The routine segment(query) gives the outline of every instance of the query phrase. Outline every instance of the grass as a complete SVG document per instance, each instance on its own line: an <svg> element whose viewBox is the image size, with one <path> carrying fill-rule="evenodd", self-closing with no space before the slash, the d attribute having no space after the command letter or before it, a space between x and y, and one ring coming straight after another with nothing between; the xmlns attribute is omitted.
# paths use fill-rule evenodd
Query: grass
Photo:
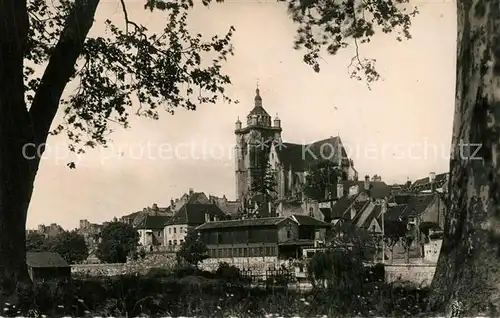
<svg viewBox="0 0 500 318"><path fill-rule="evenodd" d="M49 282L37 285L35 289L35 307L21 309L8 305L4 306L4 316L18 316L22 313L30 317L60 317L64 316L91 317L99 316L130 317L146 316L153 317L290 317L390 316L392 317L415 316L423 312L428 290L411 287L398 287L385 284L379 279L367 279L361 291L357 295L352 295L342 290L332 290L325 292L313 292L301 293L283 289L252 288L234 273L226 268L215 273L184 269L172 271L156 269L144 276L131 275L101 278L80 277L67 284Z"/></svg>

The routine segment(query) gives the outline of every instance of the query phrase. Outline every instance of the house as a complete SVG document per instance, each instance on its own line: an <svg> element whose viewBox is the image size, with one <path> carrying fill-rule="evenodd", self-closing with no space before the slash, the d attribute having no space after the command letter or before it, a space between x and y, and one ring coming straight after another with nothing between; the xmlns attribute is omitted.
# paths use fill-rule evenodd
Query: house
<svg viewBox="0 0 500 318"><path fill-rule="evenodd" d="M26 255L26 259L29 275L32 281L36 282L52 280L69 280L71 277L71 270L70 266L58 253L48 252L28 252Z"/></svg>
<svg viewBox="0 0 500 318"><path fill-rule="evenodd" d="M295 215L287 217L275 217L218 221L208 222L197 227L203 241L207 246L211 258L219 259L224 258L233 259L235 258L258 261L264 258L271 259L284 259L301 257L303 248L311 248L315 246L315 242L325 240L321 230L330 227L330 224L321 221L309 216L299 215Z"/></svg>
<svg viewBox="0 0 500 318"><path fill-rule="evenodd" d="M419 179L414 182L410 187L409 191L415 193L424 193L441 192L445 192L448 185L449 177L449 173L445 173L437 174L433 172L430 172L428 177Z"/></svg>
<svg viewBox="0 0 500 318"><path fill-rule="evenodd" d="M120 222L132 225L132 226L136 227L149 215L157 215L172 216L173 214L171 207L160 207L154 202L151 207L146 207L141 211L135 212L128 215L123 216L120 218Z"/></svg>
<svg viewBox="0 0 500 318"><path fill-rule="evenodd" d="M156 246L164 244L164 227L172 217L164 215L147 215L143 220L136 228L138 232L139 236L139 244L143 246Z"/></svg>
<svg viewBox="0 0 500 318"><path fill-rule="evenodd" d="M183 243L187 234L188 230L193 229L206 222L221 220L228 218L228 217L216 204L210 203L198 203L197 200L193 200L194 204L190 201L184 204L174 216L165 224L163 231L164 245L175 250Z"/></svg>
<svg viewBox="0 0 500 318"><path fill-rule="evenodd" d="M426 238L420 234L420 225L426 222L435 223L441 230L444 229L445 213L446 209L442 195L442 194L435 192L434 193L414 194L415 195L396 196L394 200L400 203L388 207L387 212L383 215L384 221L384 225L386 229L394 225L395 222L401 222L406 225L407 231L412 233L417 236L413 241L412 248L417 248L420 243Z"/></svg>
<svg viewBox="0 0 500 318"><path fill-rule="evenodd" d="M235 125L236 144L235 149L236 165L235 169L237 201L241 203L244 210L251 197L251 186L263 178L265 169L269 164L276 172L276 176L278 199L283 200L302 200L302 188L308 168L317 161L328 160L339 165L348 179L357 180L357 173L354 167L353 161L348 158L340 137L331 137L311 143L302 144L283 142L281 136L282 129L280 120L277 116L271 125L271 116L263 107L259 89L257 88L254 100L254 106L247 116L247 125L243 128L242 123L238 118Z"/></svg>
<svg viewBox="0 0 500 318"><path fill-rule="evenodd" d="M338 181L337 186L337 192L334 198L320 202L320 211L324 214L325 222L328 220L335 223L339 221L352 220L357 216L361 217L360 213L367 208L373 209L375 205L383 205L390 196L390 188L384 181L370 181L369 176L366 176L364 181ZM362 220L363 222L368 216L366 215ZM333 209L331 207L333 202Z"/></svg>

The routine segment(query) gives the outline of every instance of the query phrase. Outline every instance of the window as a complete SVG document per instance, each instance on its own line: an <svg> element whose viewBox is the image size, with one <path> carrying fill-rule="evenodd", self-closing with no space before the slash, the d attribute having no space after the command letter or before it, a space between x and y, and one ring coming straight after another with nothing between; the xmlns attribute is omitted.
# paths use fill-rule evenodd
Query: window
<svg viewBox="0 0 500 318"><path fill-rule="evenodd" d="M264 247L260 247L259 250L259 256L264 257L265 255L264 251Z"/></svg>
<svg viewBox="0 0 500 318"><path fill-rule="evenodd" d="M177 244L177 240L172 241L174 242L174 246L178 245Z"/></svg>
<svg viewBox="0 0 500 318"><path fill-rule="evenodd" d="M257 247L253 248L253 255L254 257L258 257L259 255L259 249L260 248Z"/></svg>
<svg viewBox="0 0 500 318"><path fill-rule="evenodd" d="M174 235L176 232L176 228L174 226L173 231Z"/></svg>
<svg viewBox="0 0 500 318"><path fill-rule="evenodd" d="M243 257L248 257L248 249L247 248L243 248Z"/></svg>
<svg viewBox="0 0 500 318"><path fill-rule="evenodd" d="M222 258L222 249L218 249L218 258Z"/></svg>
<svg viewBox="0 0 500 318"><path fill-rule="evenodd" d="M266 256L271 256L271 251L270 247L266 247L265 249L266 251L265 250L266 255L265 253Z"/></svg>
<svg viewBox="0 0 500 318"><path fill-rule="evenodd" d="M238 251L237 256L239 257L243 257L243 249L242 248L238 248Z"/></svg>
<svg viewBox="0 0 500 318"><path fill-rule="evenodd" d="M292 238L292 231L290 230L288 230L287 234L287 238L290 239Z"/></svg>
<svg viewBox="0 0 500 318"><path fill-rule="evenodd" d="M171 228L169 228L168 231L169 234L171 234Z"/></svg>
<svg viewBox="0 0 500 318"><path fill-rule="evenodd" d="M172 240L169 240L168 243L169 246L173 245L172 244Z"/></svg>
<svg viewBox="0 0 500 318"><path fill-rule="evenodd" d="M231 258L233 257L233 250L234 249L230 248L228 250L228 257Z"/></svg>
<svg viewBox="0 0 500 318"><path fill-rule="evenodd" d="M183 242L185 241L181 240L180 239L179 244L183 244Z"/></svg>
<svg viewBox="0 0 500 318"><path fill-rule="evenodd" d="M253 250L253 248L248 248L248 255L246 256L251 257L255 256L254 255Z"/></svg>
<svg viewBox="0 0 500 318"><path fill-rule="evenodd" d="M314 213L313 214L313 209L311 206L309 209L309 216L313 217Z"/></svg>

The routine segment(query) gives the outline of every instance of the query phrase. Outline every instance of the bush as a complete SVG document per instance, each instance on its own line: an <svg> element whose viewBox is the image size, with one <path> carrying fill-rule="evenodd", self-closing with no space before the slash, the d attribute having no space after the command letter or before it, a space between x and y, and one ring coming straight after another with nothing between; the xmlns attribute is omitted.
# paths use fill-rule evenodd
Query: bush
<svg viewBox="0 0 500 318"><path fill-rule="evenodd" d="M221 262L215 273L216 277L223 280L227 282L237 282L242 280L242 277L240 269L225 262Z"/></svg>

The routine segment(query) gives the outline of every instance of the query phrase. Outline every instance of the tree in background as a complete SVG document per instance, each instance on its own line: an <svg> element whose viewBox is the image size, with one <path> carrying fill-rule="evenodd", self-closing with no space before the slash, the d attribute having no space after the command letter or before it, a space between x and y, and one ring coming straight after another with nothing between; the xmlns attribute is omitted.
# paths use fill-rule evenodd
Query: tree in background
<svg viewBox="0 0 500 318"><path fill-rule="evenodd" d="M87 259L89 252L83 236L74 231L63 231L54 237L50 237L34 231L27 234L26 243L26 250L29 252L55 252L59 254L70 264L77 264Z"/></svg>
<svg viewBox="0 0 500 318"><path fill-rule="evenodd" d="M69 264L77 264L82 262L87 259L89 255L89 251L84 238L82 235L73 230L74 231L65 231L50 240L50 251L56 252L62 256Z"/></svg>
<svg viewBox="0 0 500 318"><path fill-rule="evenodd" d="M195 111L197 105L231 100L225 95L225 88L231 81L220 69L232 51L230 40L234 30L231 26L227 34L206 39L200 34L191 34L186 24L189 10L194 4L190 1L176 0L161 4L148 3L147 8L157 7L165 10L165 29L156 35L130 19L125 2L121 1L125 22L121 28L106 20L107 37L90 37L89 35L100 0L66 0L51 2L40 0L6 0L0 2L0 44L0 207L0 254L10 256L0 258L0 285L11 304L17 301L16 285L26 293L32 286L27 270L25 248L26 238L25 233L27 214L40 161L49 134L66 133L71 142L69 151L83 153L87 149L106 144L112 129L122 126L128 128L131 113L157 120L162 109L172 114L177 106ZM76 82L77 88L62 99L67 83ZM63 112L62 121L53 126L53 121L59 111ZM139 101L133 108L133 98ZM69 168L75 168L74 163L69 163ZM114 250L110 247L102 250Z"/></svg>
<svg viewBox="0 0 500 318"><path fill-rule="evenodd" d="M392 264L394 257L394 248L397 243L401 241L402 238L404 238L407 231L407 227L403 222L397 221L385 221L384 228L384 241L386 245L390 252L390 261ZM385 259L385 254L384 257Z"/></svg>
<svg viewBox="0 0 500 318"><path fill-rule="evenodd" d="M449 205L445 219L444 237L436 271L433 279L431 309L449 313L455 300L464 303L465 314L472 316L477 313L496 316L500 305L500 286L496 283L500 278L500 244L497 189L500 188L500 176L498 172L499 154L495 149L500 147L498 132L500 126L499 95L492 93L500 89L498 33L496 26L500 21L497 2L469 1L460 0L456 2L457 18L456 94L451 147L449 189L447 201ZM407 0L387 1L295 1L287 1L292 19L299 25L295 48L306 50L304 61L313 67L316 72L320 71L319 61L324 50L333 55L340 49L355 44L355 54L350 65L352 77L367 80L368 85L380 77L373 64L374 60L362 58L362 43L368 43L377 30L388 33L398 30L397 40L410 38L409 27L416 10L410 10Z"/></svg>
<svg viewBox="0 0 500 318"><path fill-rule="evenodd" d="M251 205L246 212L245 217L260 217L259 212L262 209L266 210L272 209L267 213L272 214L274 209L276 208L277 198L277 188L276 171L272 167L268 161L265 165L265 169L263 169L260 178L257 178L253 183L250 190L251 197L253 202L256 202L259 208L255 210Z"/></svg>
<svg viewBox="0 0 500 318"><path fill-rule="evenodd" d="M336 198L336 186L338 177L344 178L345 174L340 169L334 162L327 160L320 160L309 168L305 177L305 182L303 188L304 194L309 198L315 200L321 200L326 199L328 194L332 194Z"/></svg>
<svg viewBox="0 0 500 318"><path fill-rule="evenodd" d="M103 229L101 233L101 241L98 245L97 250L97 256L102 262L109 263L124 263L127 261L127 257L132 254L133 251L136 251L139 241L139 237L138 233L131 225L119 222L109 222Z"/></svg>
<svg viewBox="0 0 500 318"><path fill-rule="evenodd" d="M186 236L185 240L181 245L179 250L176 255L179 262L183 261L193 266L197 267L199 263L208 258L208 250L206 245L200 238L198 234L195 230L189 230Z"/></svg>
<svg viewBox="0 0 500 318"><path fill-rule="evenodd" d="M48 245L49 240L48 239L45 235L36 231L31 231L27 233L26 238L26 250L29 252L40 252L47 251L51 248Z"/></svg>

